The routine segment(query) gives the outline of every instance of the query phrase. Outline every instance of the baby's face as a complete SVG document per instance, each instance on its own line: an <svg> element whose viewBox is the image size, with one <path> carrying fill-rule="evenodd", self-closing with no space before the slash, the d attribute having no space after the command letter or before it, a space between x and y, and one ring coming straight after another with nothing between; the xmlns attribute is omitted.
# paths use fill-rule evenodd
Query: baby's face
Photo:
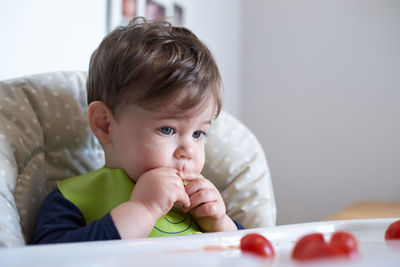
<svg viewBox="0 0 400 267"><path fill-rule="evenodd" d="M137 105L129 105L125 107L118 113L118 117L111 123L110 130L111 142L106 161L106 167L124 169L131 178L135 181L144 173L152 169L159 167L169 167L183 172L188 175L191 173L199 174L203 167L205 159L205 134L209 130L214 110L213 106L210 102L197 110L196 114L191 116L182 116L182 113L172 114L175 108L173 104L154 110L143 109Z"/></svg>

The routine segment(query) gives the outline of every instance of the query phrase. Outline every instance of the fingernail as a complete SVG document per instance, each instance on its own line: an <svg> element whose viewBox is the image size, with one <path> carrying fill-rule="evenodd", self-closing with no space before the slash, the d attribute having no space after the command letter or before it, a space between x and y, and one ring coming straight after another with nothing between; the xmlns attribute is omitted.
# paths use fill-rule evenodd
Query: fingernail
<svg viewBox="0 0 400 267"><path fill-rule="evenodd" d="M175 208L179 210L183 210L183 205L180 203L175 203L174 205L174 209Z"/></svg>

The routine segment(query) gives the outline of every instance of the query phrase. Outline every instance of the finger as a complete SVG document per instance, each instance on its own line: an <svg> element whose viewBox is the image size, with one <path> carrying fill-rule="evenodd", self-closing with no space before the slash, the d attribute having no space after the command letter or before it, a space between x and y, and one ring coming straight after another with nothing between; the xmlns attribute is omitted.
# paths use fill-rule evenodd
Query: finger
<svg viewBox="0 0 400 267"><path fill-rule="evenodd" d="M170 182L175 187L174 189L170 188L175 191L172 192L176 192L176 198L175 203L181 205L186 208L189 208L191 204L190 199L187 193L186 193L184 185L180 177L176 176L171 176L170 178L169 176Z"/></svg>
<svg viewBox="0 0 400 267"><path fill-rule="evenodd" d="M191 209L196 208L196 207L209 202L215 202L219 200L218 196L214 190L209 189L205 189L197 192L190 196L189 197L191 205L190 207Z"/></svg>
<svg viewBox="0 0 400 267"><path fill-rule="evenodd" d="M191 205L190 199L188 195L183 191L178 197L176 202L175 203L184 207L185 210L189 208Z"/></svg>
<svg viewBox="0 0 400 267"><path fill-rule="evenodd" d="M167 177L164 177L165 180L182 190L185 191L185 189L184 184L182 180L179 176L175 176L171 175Z"/></svg>
<svg viewBox="0 0 400 267"><path fill-rule="evenodd" d="M196 217L209 217L213 218L218 217L224 212L221 209L221 208L217 202L207 202L197 207L191 211L191 214Z"/></svg>
<svg viewBox="0 0 400 267"><path fill-rule="evenodd" d="M196 175L188 175L182 172L178 172L178 174L181 178L183 182L184 186L185 186L191 183L193 180L198 179L205 179L204 177L198 174Z"/></svg>
<svg viewBox="0 0 400 267"><path fill-rule="evenodd" d="M184 184L182 183L182 179L176 174L176 170L173 172L167 169L165 169L159 172L163 174L161 178L156 182L163 187L165 192L169 195L169 199L175 204L180 205L187 208L190 207L190 200L185 190Z"/></svg>
<svg viewBox="0 0 400 267"><path fill-rule="evenodd" d="M197 192L201 190L216 190L215 186L209 181L207 179L203 178L204 179L195 179L186 184L185 189L186 193L190 196Z"/></svg>

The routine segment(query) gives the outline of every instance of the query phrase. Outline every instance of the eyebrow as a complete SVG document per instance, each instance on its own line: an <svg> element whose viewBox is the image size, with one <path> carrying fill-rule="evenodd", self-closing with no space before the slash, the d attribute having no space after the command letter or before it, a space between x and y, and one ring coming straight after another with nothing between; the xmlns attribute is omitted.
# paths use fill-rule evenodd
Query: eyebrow
<svg viewBox="0 0 400 267"><path fill-rule="evenodd" d="M181 120L187 118L186 116L173 115L169 114L171 115L164 115L155 117L156 120L172 120L176 119ZM205 120L200 123L203 125L207 124L210 125L212 124L212 120L211 119L209 120Z"/></svg>
<svg viewBox="0 0 400 267"><path fill-rule="evenodd" d="M201 124L207 124L211 125L212 124L212 120L208 120L206 121L205 121Z"/></svg>

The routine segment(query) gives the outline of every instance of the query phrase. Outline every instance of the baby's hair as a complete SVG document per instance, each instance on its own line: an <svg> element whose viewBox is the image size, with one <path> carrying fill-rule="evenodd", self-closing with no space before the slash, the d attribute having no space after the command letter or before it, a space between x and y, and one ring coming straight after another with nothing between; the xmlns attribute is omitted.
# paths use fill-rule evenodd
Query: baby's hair
<svg viewBox="0 0 400 267"><path fill-rule="evenodd" d="M103 101L114 113L119 108L129 104L137 104L144 108L150 109L159 107L183 94L183 100L176 104L178 109L188 110L197 107L212 97L215 107L215 114L218 115L221 109L221 80L218 68L210 51L191 31L183 27L175 27L167 22L158 21L150 22L143 18L135 18L126 26L119 26L106 36L98 47L93 53L90 62L87 83L88 103L95 101Z"/></svg>

